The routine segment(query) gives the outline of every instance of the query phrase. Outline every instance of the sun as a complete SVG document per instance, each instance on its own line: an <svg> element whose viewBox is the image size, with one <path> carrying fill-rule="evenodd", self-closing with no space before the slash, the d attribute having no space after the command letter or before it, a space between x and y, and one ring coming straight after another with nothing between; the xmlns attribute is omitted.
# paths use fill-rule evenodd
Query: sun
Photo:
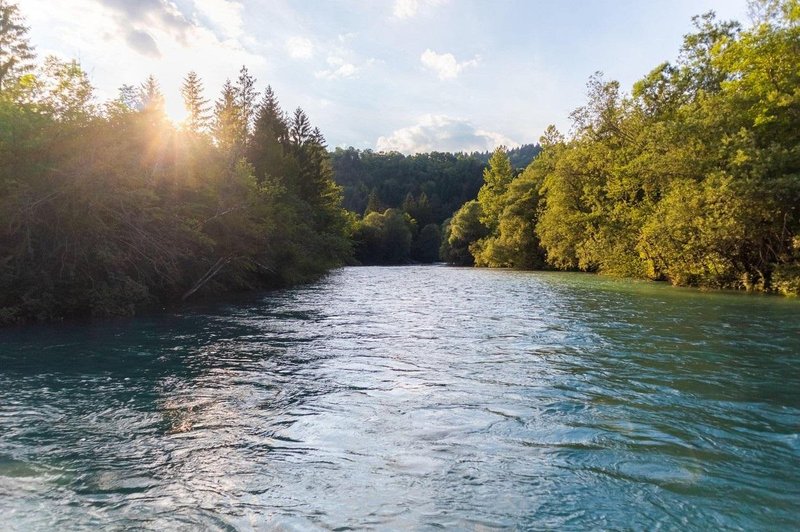
<svg viewBox="0 0 800 532"><path fill-rule="evenodd" d="M165 111L170 121L176 126L182 125L188 119L188 113L182 102L176 102L166 102Z"/></svg>

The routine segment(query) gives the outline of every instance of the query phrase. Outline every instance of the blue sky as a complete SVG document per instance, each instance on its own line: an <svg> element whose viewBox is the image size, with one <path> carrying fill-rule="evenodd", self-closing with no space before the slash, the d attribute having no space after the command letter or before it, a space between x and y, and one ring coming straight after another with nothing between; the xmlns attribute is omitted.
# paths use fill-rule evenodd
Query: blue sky
<svg viewBox="0 0 800 532"><path fill-rule="evenodd" d="M746 23L746 0L583 0L341 0L265 1L253 0L17 0L31 28L31 38L39 53L79 59L102 99L114 97L120 84L138 84L152 72L160 81L173 118L182 115L178 89L183 75L194 68L204 80L208 99L215 99L225 78L235 78L241 65L246 64L261 86L272 85L287 112L300 105L323 132L331 145L413 152L436 150L488 150L501 143L511 145L536 141L548 123L567 131L570 111L584 102L585 85L590 75L598 69L627 88L656 65L677 55L683 34L691 30L690 16L714 9L721 18L734 18Z"/></svg>

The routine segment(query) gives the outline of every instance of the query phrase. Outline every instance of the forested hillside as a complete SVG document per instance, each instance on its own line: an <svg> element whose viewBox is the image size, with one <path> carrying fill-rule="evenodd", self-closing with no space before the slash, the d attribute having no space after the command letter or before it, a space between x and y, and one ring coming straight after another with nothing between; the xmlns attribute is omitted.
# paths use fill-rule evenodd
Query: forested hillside
<svg viewBox="0 0 800 532"><path fill-rule="evenodd" d="M352 147L346 149L338 148L331 154L335 180L343 188L345 208L362 215L369 210L381 210L387 208L402 208L407 201L424 201L430 210L430 218L421 222L441 223L468 199L473 198L482 184L482 173L492 153L473 152L469 154L434 152L406 156L397 152L386 153L369 150L358 150ZM507 151L513 167L522 171L541 150L537 144L527 144Z"/></svg>
<svg viewBox="0 0 800 532"><path fill-rule="evenodd" d="M497 267L582 269L623 276L668 280L677 285L743 288L793 294L800 293L800 4L796 0L762 1L752 3L754 25L745 29L739 23L718 21L712 13L694 18L695 32L686 36L677 61L658 65L626 94L615 81L607 81L599 74L590 79L587 104L572 113L573 132L567 137L551 126L540 140L543 152L517 177L502 149L494 154L477 197L463 205L446 230L443 254L451 262Z"/></svg>
<svg viewBox="0 0 800 532"><path fill-rule="evenodd" d="M0 288L0 323L55 319L69 316L128 315L140 308L218 292L282 285L310 279L345 261L350 254L348 219L340 205L340 189L335 185L323 137L299 108L287 118L269 87L260 95L254 79L244 67L236 80L227 82L213 105L204 97L201 79L193 72L186 77L182 91L189 116L184 124L168 121L158 83L152 76L139 87L123 86L116 100L98 103L88 77L77 62L48 57L38 62L17 7L2 0L0 4Z"/></svg>
<svg viewBox="0 0 800 532"><path fill-rule="evenodd" d="M343 187L345 207L354 213L354 232L355 256L358 262L366 264L395 264L411 262L434 262L438 260L442 225L460 205L476 195L481 186L483 172L491 154L476 152L470 154L433 152L407 156L396 152L387 153L337 148L332 155L335 181ZM529 144L507 151L514 171L522 171L540 151L539 145Z"/></svg>

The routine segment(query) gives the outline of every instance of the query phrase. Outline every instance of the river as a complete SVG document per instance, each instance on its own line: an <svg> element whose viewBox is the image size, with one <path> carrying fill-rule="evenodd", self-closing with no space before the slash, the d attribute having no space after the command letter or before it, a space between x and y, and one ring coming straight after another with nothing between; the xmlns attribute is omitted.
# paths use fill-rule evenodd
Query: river
<svg viewBox="0 0 800 532"><path fill-rule="evenodd" d="M583 274L519 272L438 267L342 268L316 284L248 297L222 305L192 307L175 314L83 324L65 324L0 330L0 511L4 529L25 530L148 528L258 529L559 529L626 528L646 529L797 528L800 522L800 301L766 296L698 291Z"/></svg>

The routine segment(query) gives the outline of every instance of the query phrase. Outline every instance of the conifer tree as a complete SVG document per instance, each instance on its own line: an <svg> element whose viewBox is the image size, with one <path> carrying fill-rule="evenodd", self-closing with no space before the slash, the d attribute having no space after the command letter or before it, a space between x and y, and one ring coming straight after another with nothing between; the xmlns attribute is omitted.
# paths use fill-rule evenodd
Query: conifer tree
<svg viewBox="0 0 800 532"><path fill-rule="evenodd" d="M256 110L256 115L254 128L263 131L269 130L277 141L285 144L288 138L288 128L287 121L271 86L268 85L260 102Z"/></svg>
<svg viewBox="0 0 800 532"><path fill-rule="evenodd" d="M256 80L249 72L247 68L243 66L240 71L235 88L235 103L238 109L239 117L240 138L243 144L247 144L255 120L256 110L256 104L259 94L255 88Z"/></svg>
<svg viewBox="0 0 800 532"><path fill-rule="evenodd" d="M118 88L118 95L117 102L128 110L137 110L141 108L142 104L141 94L135 86L126 84Z"/></svg>
<svg viewBox="0 0 800 532"><path fill-rule="evenodd" d="M240 116L238 107L236 101L236 90L230 80L226 80L219 99L215 103L213 132L217 145L224 151L231 153L235 153L241 145L241 139Z"/></svg>
<svg viewBox="0 0 800 532"><path fill-rule="evenodd" d="M514 177L514 172L504 146L500 146L494 152L489 161L489 165L484 172L484 184L478 194L478 200L482 209L481 222L493 230L497 225L504 206L502 200L505 193Z"/></svg>
<svg viewBox="0 0 800 532"><path fill-rule="evenodd" d="M159 84L155 77L151 74L140 87L140 106L142 111L152 112L156 113L163 114L165 106L164 97Z"/></svg>
<svg viewBox="0 0 800 532"><path fill-rule="evenodd" d="M284 163L285 150L288 140L288 127L283 113L280 108L278 101L271 87L268 85L257 109L255 122L247 151L247 158L254 167L257 179L263 179L268 175L275 177L280 173Z"/></svg>
<svg viewBox="0 0 800 532"><path fill-rule="evenodd" d="M184 105L188 115L185 122L185 127L190 131L197 133L205 131L208 127L210 119L209 114L210 109L208 100L203 97L204 86L201 80L195 71L190 71L184 80L181 89L181 93L184 101Z"/></svg>
<svg viewBox="0 0 800 532"><path fill-rule="evenodd" d="M289 130L291 143L297 148L302 147L310 138L312 133L310 121L304 111L299 106L294 112Z"/></svg>
<svg viewBox="0 0 800 532"><path fill-rule="evenodd" d="M24 23L24 19L20 13L17 5L6 0L0 0L0 94L6 91L13 86L20 76L32 70L35 56L34 49L29 43L28 34L29 29Z"/></svg>

